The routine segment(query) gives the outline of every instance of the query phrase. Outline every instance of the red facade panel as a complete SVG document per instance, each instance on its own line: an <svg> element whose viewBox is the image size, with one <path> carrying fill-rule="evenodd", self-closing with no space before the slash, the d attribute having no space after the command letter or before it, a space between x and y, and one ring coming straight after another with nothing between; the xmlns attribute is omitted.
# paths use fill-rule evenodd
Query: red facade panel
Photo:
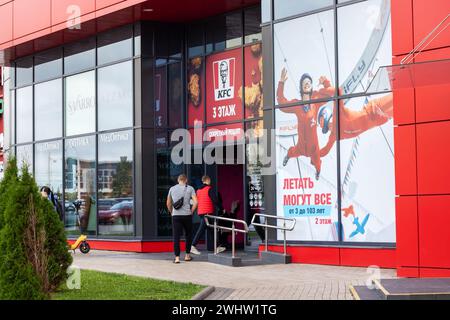
<svg viewBox="0 0 450 320"><path fill-rule="evenodd" d="M417 122L424 122L431 121L446 120L450 119L450 110L449 106L450 96L450 84L443 84L445 85L434 86L418 87L416 90L416 102L417 118Z"/></svg>
<svg viewBox="0 0 450 320"><path fill-rule="evenodd" d="M418 225L417 202L417 197L413 196L401 196L396 198L396 237L397 259L397 267L417 267L419 262L418 257Z"/></svg>
<svg viewBox="0 0 450 320"><path fill-rule="evenodd" d="M416 156L415 127L415 125L398 126L394 128L394 139L395 169L396 191L396 195L413 195L417 193Z"/></svg>
<svg viewBox="0 0 450 320"><path fill-rule="evenodd" d="M415 123L415 109L414 90L412 87L407 89L398 89L393 92L394 114L394 125L410 124Z"/></svg>
<svg viewBox="0 0 450 320"><path fill-rule="evenodd" d="M413 48L413 25L412 4L412 0L396 0L391 2L392 31L392 47L393 55L399 55L404 54L410 52Z"/></svg>
<svg viewBox="0 0 450 320"><path fill-rule="evenodd" d="M420 276L419 269L419 268L400 267L397 267L397 277L412 278L416 278Z"/></svg>
<svg viewBox="0 0 450 320"><path fill-rule="evenodd" d="M13 11L13 5L10 1L10 3L7 3L0 6L1 27L0 38L0 44L8 42L12 40L13 38L13 21L12 17Z"/></svg>
<svg viewBox="0 0 450 320"><path fill-rule="evenodd" d="M448 147L450 144L450 120L443 122L437 122L417 125L417 136L418 190L418 194L450 194L450 170L448 166L450 154L450 150Z"/></svg>
<svg viewBox="0 0 450 320"><path fill-rule="evenodd" d="M292 246L288 246L287 250L288 254L292 255L292 262L295 263L317 264L332 265L340 265L340 261L339 248L321 247L314 247ZM276 252L283 252L283 246L269 246L268 250ZM258 251L263 251L265 247L261 245Z"/></svg>
<svg viewBox="0 0 450 320"><path fill-rule="evenodd" d="M95 11L95 2L91 0L78 0L75 2L72 0L59 0L55 1L52 1L52 14L51 21L53 26L60 23L65 23L69 20L91 13Z"/></svg>
<svg viewBox="0 0 450 320"><path fill-rule="evenodd" d="M419 196L418 202L419 218L419 243L420 267L433 268L450 268L450 232L447 230L450 225L450 195L445 196Z"/></svg>
<svg viewBox="0 0 450 320"><path fill-rule="evenodd" d="M34 0L31 5L30 0L14 0L13 22L14 26L13 33L15 39L25 36L50 27L51 25L51 0Z"/></svg>
<svg viewBox="0 0 450 320"><path fill-rule="evenodd" d="M442 269L424 268L420 268L419 273L420 271L420 277L427 278L449 278L450 276L450 269Z"/></svg>
<svg viewBox="0 0 450 320"><path fill-rule="evenodd" d="M365 249L359 248L341 248L340 251L341 265L346 266L358 266L362 267L377 266L383 268L395 268L396 264L396 249L381 249L375 248L371 249L369 248Z"/></svg>
<svg viewBox="0 0 450 320"><path fill-rule="evenodd" d="M414 15L414 39L415 45L419 44L450 12L450 1L446 0L414 0L414 7L413 11ZM428 49L450 46L450 28L448 28L434 39L427 48Z"/></svg>

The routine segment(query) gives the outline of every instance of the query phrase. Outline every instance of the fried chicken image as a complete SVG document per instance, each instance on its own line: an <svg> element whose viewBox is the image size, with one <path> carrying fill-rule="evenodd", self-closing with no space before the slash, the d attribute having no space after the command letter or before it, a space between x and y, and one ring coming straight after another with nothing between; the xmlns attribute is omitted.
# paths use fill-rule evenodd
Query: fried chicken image
<svg viewBox="0 0 450 320"><path fill-rule="evenodd" d="M263 95L261 86L258 82L258 84L254 84L253 83L251 87L245 87L245 107L255 116L262 116L263 99ZM242 93L243 89L244 88L240 87L238 94L241 100L242 100Z"/></svg>
<svg viewBox="0 0 450 320"><path fill-rule="evenodd" d="M202 62L202 58L200 57L195 58L191 59L191 65L194 71L195 70L196 70L200 69Z"/></svg>
<svg viewBox="0 0 450 320"><path fill-rule="evenodd" d="M200 76L196 73L194 73L190 75L188 86L189 98L195 107L199 106L201 101L200 79Z"/></svg>
<svg viewBox="0 0 450 320"><path fill-rule="evenodd" d="M259 57L261 55L262 51L262 47L261 43L257 43L252 45L251 45L250 49L254 57Z"/></svg>

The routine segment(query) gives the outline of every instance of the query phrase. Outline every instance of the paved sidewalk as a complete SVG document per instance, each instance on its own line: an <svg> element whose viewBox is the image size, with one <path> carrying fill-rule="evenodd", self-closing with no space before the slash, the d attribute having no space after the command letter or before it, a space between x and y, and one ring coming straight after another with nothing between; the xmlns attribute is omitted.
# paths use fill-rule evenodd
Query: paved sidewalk
<svg viewBox="0 0 450 320"><path fill-rule="evenodd" d="M280 265L260 265L235 268L213 264L206 261L206 255L194 256L195 261L178 264L172 264L172 254L150 254L98 251L92 251L87 256L77 252L74 256L74 265L84 269L112 272L181 282L188 282L216 287L216 291L208 298L220 300L239 300L246 299L250 300L265 299L271 300L280 299L312 299L316 300L329 299L352 299L348 288L349 284L358 285L364 284L369 275L364 268L298 264ZM391 269L381 269L381 278L395 278L396 272Z"/></svg>

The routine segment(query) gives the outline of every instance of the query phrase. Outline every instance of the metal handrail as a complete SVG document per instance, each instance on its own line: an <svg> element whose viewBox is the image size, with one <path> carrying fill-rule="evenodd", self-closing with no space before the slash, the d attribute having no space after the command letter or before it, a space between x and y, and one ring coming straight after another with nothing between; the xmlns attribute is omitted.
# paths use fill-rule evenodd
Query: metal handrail
<svg viewBox="0 0 450 320"><path fill-rule="evenodd" d="M257 214L254 214L252 219L251 224L255 226L260 226L265 228L265 252L268 252L268 230L269 228L273 229L282 230L284 239L283 245L284 249L284 255L288 254L287 253L287 248L286 231L290 231L294 230L296 223L296 219L294 218L288 218L271 215L263 214L255 213ZM283 226L273 225L268 225L268 218L270 218L283 221ZM257 223L254 221L256 217L264 217L265 219L265 224ZM286 225L286 221L288 221L292 222L291 226L287 227Z"/></svg>
<svg viewBox="0 0 450 320"><path fill-rule="evenodd" d="M218 216L206 215L205 214L206 221L206 225L209 227L213 227L214 229L214 255L218 254L217 253L217 229L231 231L232 235L232 258L235 258L235 234L236 232L245 233L243 234L248 233L249 230L246 221L242 220L223 217ZM231 222L232 222L232 226L231 228L223 226L218 225L217 222L219 220ZM245 229L239 229L235 228L235 223L243 224L244 228ZM214 219L214 223L212 226L209 222L209 218L210 218Z"/></svg>
<svg viewBox="0 0 450 320"><path fill-rule="evenodd" d="M450 18L450 14L448 14L428 35L424 37L422 41L405 57L401 60L400 64L408 64L427 47L430 43L450 25L450 22L446 24L444 28L442 28L429 42L428 40L446 21L446 20Z"/></svg>

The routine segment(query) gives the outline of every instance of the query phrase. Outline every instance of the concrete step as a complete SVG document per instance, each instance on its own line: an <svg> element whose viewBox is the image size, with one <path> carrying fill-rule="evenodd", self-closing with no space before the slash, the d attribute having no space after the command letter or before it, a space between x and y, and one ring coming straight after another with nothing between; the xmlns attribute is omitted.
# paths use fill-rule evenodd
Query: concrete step
<svg viewBox="0 0 450 320"><path fill-rule="evenodd" d="M381 293L376 289L370 289L366 286L350 286L349 288L352 295L355 300L384 300Z"/></svg>
<svg viewBox="0 0 450 320"><path fill-rule="evenodd" d="M401 279L388 279L374 280L373 282L384 300L450 300L450 278L435 278L431 279L427 278L403 278Z"/></svg>

